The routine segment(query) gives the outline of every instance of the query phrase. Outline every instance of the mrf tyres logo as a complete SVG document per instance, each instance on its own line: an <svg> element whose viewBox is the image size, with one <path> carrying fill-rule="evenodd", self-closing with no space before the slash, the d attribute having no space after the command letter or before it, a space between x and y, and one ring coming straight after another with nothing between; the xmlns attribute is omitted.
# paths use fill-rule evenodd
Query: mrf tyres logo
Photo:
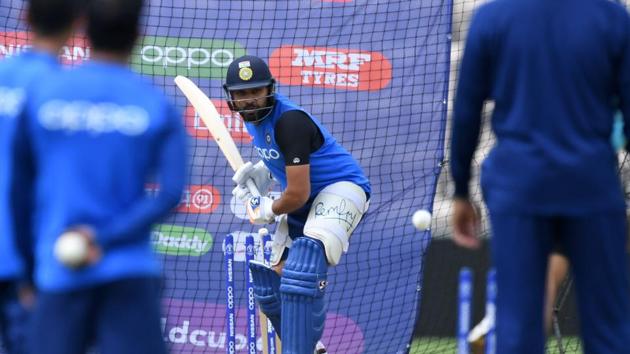
<svg viewBox="0 0 630 354"><path fill-rule="evenodd" d="M381 53L337 48L321 47L305 47L283 46L271 53L269 65L273 74L280 83L291 85L316 86L350 90L371 91L382 89L390 83L392 76L392 64Z"/></svg>
<svg viewBox="0 0 630 354"><path fill-rule="evenodd" d="M211 248L213 244L213 237L205 230L196 228L162 224L157 226L152 232L152 242L156 252L164 254L180 256L201 256L207 253Z"/></svg>
<svg viewBox="0 0 630 354"><path fill-rule="evenodd" d="M160 37L147 36L142 38L139 45L135 48L132 57L132 65L134 69L144 74L169 76L184 75L190 77L201 77L215 79L223 79L228 66L234 59L246 54L245 48L238 43L233 41L192 38Z"/></svg>

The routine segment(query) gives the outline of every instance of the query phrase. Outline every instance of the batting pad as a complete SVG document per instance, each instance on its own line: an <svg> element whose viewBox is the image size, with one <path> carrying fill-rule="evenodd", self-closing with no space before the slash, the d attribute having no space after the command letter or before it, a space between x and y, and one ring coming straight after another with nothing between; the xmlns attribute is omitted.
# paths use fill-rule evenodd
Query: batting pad
<svg viewBox="0 0 630 354"><path fill-rule="evenodd" d="M274 270L259 262L255 261L250 261L249 265L254 284L254 296L261 310L271 322L279 337L281 338L281 309L280 286L280 276Z"/></svg>
<svg viewBox="0 0 630 354"><path fill-rule="evenodd" d="M327 283L326 281L328 264L321 243L316 240L305 237L300 237L294 241L284 268L280 287L282 302L282 312L283 354L312 354L317 342L322 336L326 314L326 309L324 301L324 294Z"/></svg>

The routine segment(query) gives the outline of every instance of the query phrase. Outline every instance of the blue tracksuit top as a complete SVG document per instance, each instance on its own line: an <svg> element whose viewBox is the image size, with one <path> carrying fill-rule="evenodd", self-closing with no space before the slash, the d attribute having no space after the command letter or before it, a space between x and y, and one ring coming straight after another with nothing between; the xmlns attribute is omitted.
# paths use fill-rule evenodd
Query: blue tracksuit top
<svg viewBox="0 0 630 354"><path fill-rule="evenodd" d="M314 197L325 187L336 182L345 181L353 182L362 188L367 194L371 193L370 183L357 162L335 139L318 120L281 94L275 93L276 102L273 109L267 118L257 124L245 122L245 125L249 133L253 138L253 145L258 155L269 169L271 173L280 183L283 190L287 187L286 169L284 156L275 139L275 126L283 113L292 110L300 110L309 116L323 134L324 144L316 151L311 154L309 162L310 171L311 191L310 198Z"/></svg>
<svg viewBox="0 0 630 354"><path fill-rule="evenodd" d="M64 291L133 276L158 276L161 270L150 245L150 227L168 213L179 201L186 177L186 135L181 118L163 95L123 65L93 61L76 69L60 72L41 82L33 90L25 111L24 125L20 127L18 149L23 155L21 166L32 165L36 191L34 225L36 256L35 282L40 288L49 291ZM61 265L53 255L53 243L64 230L75 225L89 225L94 227L97 243L105 250L102 260L93 266L80 270L71 270ZM145 193L146 183L159 184L160 192L152 196Z"/></svg>
<svg viewBox="0 0 630 354"><path fill-rule="evenodd" d="M496 101L491 123L497 142L482 166L481 181L485 200L490 209L546 215L581 215L597 211L624 210L624 201L617 171L617 159L610 142L615 110L620 107L625 120L625 136L630 136L630 20L625 9L609 0L500 0L486 4L478 10L471 23L461 68L454 108L451 157L452 173L456 187L455 196L467 196L471 161L480 130L482 104L487 98Z"/></svg>
<svg viewBox="0 0 630 354"><path fill-rule="evenodd" d="M14 177L13 170L13 149L14 139L19 117L27 97L26 93L30 85L36 80L40 80L50 72L58 68L57 59L52 55L34 50L0 62L0 280L25 279L30 277L30 269L32 261L32 252L30 235L19 231L13 223L15 216L12 209L12 198L28 198L28 191L18 191L17 196L11 197L11 184Z"/></svg>

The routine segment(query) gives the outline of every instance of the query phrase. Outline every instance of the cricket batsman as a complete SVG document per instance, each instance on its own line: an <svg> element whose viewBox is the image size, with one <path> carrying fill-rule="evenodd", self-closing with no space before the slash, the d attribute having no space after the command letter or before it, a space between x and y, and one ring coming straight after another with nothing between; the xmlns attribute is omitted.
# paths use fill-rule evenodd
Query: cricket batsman
<svg viewBox="0 0 630 354"><path fill-rule="evenodd" d="M350 237L367 209L371 191L370 184L358 163L334 138L317 119L284 96L275 92L275 81L266 63L256 56L243 56L233 61L228 68L224 87L230 109L240 114L249 133L253 138L253 145L261 161L254 165L249 161L235 172L233 179L237 186L233 192L234 196L246 204L247 213L252 224L266 224L278 219L278 225L275 233L272 258L273 269L259 263L252 263L251 268L254 279L254 293L262 311L271 321L282 340L283 354L312 354L323 332L326 310L324 299L328 267L337 265L343 253L347 252ZM274 200L266 196L274 180L279 181L283 191L280 198ZM250 178L263 196L258 196L245 185Z"/></svg>

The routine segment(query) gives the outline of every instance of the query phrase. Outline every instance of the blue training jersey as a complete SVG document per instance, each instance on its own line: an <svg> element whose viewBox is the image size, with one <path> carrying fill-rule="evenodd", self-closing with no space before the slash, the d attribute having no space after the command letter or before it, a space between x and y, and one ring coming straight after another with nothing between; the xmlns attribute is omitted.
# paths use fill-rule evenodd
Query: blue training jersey
<svg viewBox="0 0 630 354"><path fill-rule="evenodd" d="M275 139L275 127L282 114L288 111L295 110L301 111L308 115L322 133L324 141L321 147L310 155L310 163L311 198L315 196L325 187L336 182L343 181L353 182L362 188L366 193L371 194L370 184L358 163L335 139L324 127L321 123L307 112L284 96L276 93L276 102L272 111L267 118L258 124L246 123L245 125L249 133L253 138L254 147L258 155L269 169L275 179L279 181L283 190L287 187L286 169L284 156Z"/></svg>
<svg viewBox="0 0 630 354"><path fill-rule="evenodd" d="M23 191L19 191L23 195L11 196L11 184L14 177L13 145L19 117L27 97L26 93L29 86L36 80L41 80L58 67L57 59L53 55L35 50L0 62L0 280L26 278L30 277L30 270L32 254L30 235L18 231L13 221L15 216L12 210L13 198L29 198Z"/></svg>
<svg viewBox="0 0 630 354"><path fill-rule="evenodd" d="M481 111L484 100L492 98L495 102L491 126L498 140L482 166L481 180L485 201L489 207L509 212L555 215L579 215L625 209L624 199L617 171L617 158L610 141L618 101L625 120L625 134L629 137L630 101L630 19L626 10L617 3L606 0L497 0L482 6L472 20L463 58L454 108L451 162L457 195L467 196L471 162L481 125Z"/></svg>
<svg viewBox="0 0 630 354"><path fill-rule="evenodd" d="M20 148L33 166L36 192L35 201L34 232L36 239L36 263L35 280L39 288L50 291L72 289L134 276L159 276L160 269L150 243L151 226L164 216L179 202L186 177L186 135L181 118L163 96L142 78L121 65L96 61L92 61L76 69L58 73L35 86L25 112L25 123L21 128ZM53 255L54 242L64 230L77 225L88 225L94 228L97 243L104 249L103 258L95 265L79 270L71 270L62 265ZM148 182L158 183L160 191L155 195L148 195L145 191Z"/></svg>

